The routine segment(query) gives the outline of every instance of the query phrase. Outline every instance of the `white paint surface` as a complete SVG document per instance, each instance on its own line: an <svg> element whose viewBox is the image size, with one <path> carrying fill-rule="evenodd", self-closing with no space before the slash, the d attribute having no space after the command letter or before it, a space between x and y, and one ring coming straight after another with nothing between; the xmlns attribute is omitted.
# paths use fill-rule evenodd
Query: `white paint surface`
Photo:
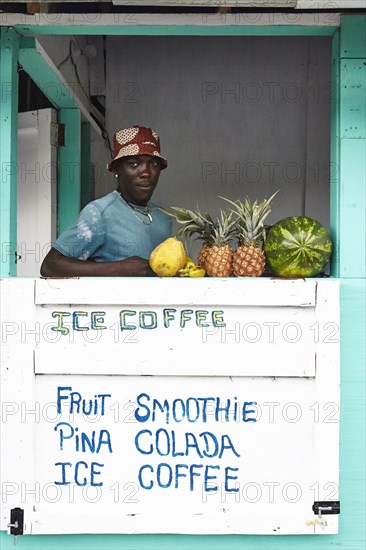
<svg viewBox="0 0 366 550"><path fill-rule="evenodd" d="M3 317L2 387L4 404L3 478L6 496L1 528L6 529L10 508L21 505L25 509L26 533L160 533L329 534L337 532L338 516L326 516L328 524L324 529L306 523L316 518L311 509L314 500L336 500L338 485L339 336L338 282L333 280L289 281L203 280L200 295L210 296L208 288L216 290L216 305L202 300L195 305L195 291L177 306L172 305L170 281L157 279L153 303L148 305L151 288L138 286L138 280L58 280L48 281L12 279L2 281ZM99 301L124 285L139 288L140 301ZM86 415L70 408L71 392L93 402L93 415ZM90 438L102 436L101 448L82 448L81 432ZM308 287L316 290L312 304L301 308ZM93 479L100 486L76 486L74 475L78 462L77 482ZM291 296L291 305L278 305L278 293ZM228 295L236 293L240 283L243 293L228 303ZM35 493L22 500L23 492L35 487ZM67 463L63 485L61 463ZM228 415L217 408L230 405ZM159 401L153 418L153 399ZM182 280L174 280L178 292ZM74 299L79 287L80 303ZM154 319L157 328L147 328ZM162 486L156 481L158 469Z"/></svg>
<svg viewBox="0 0 366 550"><path fill-rule="evenodd" d="M57 151L55 146L51 145L51 124L56 122L57 118L56 112L52 109L44 109L36 111L20 113L18 119L18 149L17 226L17 250L18 254L17 269L17 276L38 276L41 264L56 237L57 181Z"/></svg>

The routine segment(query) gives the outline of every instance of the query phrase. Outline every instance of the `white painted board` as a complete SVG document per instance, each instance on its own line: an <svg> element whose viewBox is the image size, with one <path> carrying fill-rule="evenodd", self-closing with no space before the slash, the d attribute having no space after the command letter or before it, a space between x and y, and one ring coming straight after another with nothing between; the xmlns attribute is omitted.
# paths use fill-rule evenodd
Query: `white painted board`
<svg viewBox="0 0 366 550"><path fill-rule="evenodd" d="M51 125L57 121L57 112L51 108L42 110L20 113L18 117L18 154L17 187L17 275L37 277L40 272L40 266L56 237L57 181L57 148L51 144Z"/></svg>
<svg viewBox="0 0 366 550"><path fill-rule="evenodd" d="M2 381L6 415L4 463L5 503L1 528L6 528L10 508L21 505L25 510L26 534L87 533L284 534L329 534L338 532L338 515L326 516L327 526L319 524L311 508L315 500L338 500L339 382L339 330L338 282L333 280L305 281L252 281L238 292L238 281L207 281L207 288L179 300L179 306L171 304L172 288L169 281L157 280L161 288L154 295L154 304L148 304L149 287L133 291L133 282L128 282L131 300L95 300L95 296L112 297L115 285L126 281L76 280L38 281L18 280L3 281L2 294L4 304ZM278 294L271 292L276 288L291 297L291 305L278 305ZM194 303L195 296L211 296L216 292L216 305L202 299ZM68 297L76 295L79 286L80 304Z"/></svg>

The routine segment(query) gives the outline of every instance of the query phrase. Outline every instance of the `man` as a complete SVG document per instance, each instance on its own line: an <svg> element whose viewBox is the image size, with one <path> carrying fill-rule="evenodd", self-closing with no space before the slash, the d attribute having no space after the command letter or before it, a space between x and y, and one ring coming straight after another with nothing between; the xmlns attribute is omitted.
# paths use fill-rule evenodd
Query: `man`
<svg viewBox="0 0 366 550"><path fill-rule="evenodd" d="M41 275L46 277L97 276L155 276L148 263L150 254L156 246L171 236L171 219L154 204L150 200L158 182L161 170L167 168L167 161L160 153L160 137L150 128L136 126L121 130L113 136L114 157L108 164L108 170L115 172L118 188L101 199L90 202L82 211L76 223L60 235L43 261L41 268Z"/></svg>

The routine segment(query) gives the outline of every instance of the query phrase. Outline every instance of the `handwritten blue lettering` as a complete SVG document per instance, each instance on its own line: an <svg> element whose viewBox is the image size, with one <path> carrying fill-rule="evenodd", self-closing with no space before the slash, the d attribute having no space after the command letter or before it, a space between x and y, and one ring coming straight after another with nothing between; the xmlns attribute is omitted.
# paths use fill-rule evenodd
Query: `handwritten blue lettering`
<svg viewBox="0 0 366 550"><path fill-rule="evenodd" d="M233 471L238 471L238 468L226 467L225 470L225 491L228 492L239 492L239 487L237 486L234 488L230 488L228 484L229 480L237 480L238 478L238 476L230 476L228 471L230 470Z"/></svg>
<svg viewBox="0 0 366 550"><path fill-rule="evenodd" d="M93 399L88 400L82 397L81 393L72 390L71 386L66 387L58 386L57 391L57 411L60 415L63 406L67 404L70 414L81 413L87 415L87 416L91 414L104 416L105 412L105 402L108 397L111 397L111 394L96 394Z"/></svg>
<svg viewBox="0 0 366 550"><path fill-rule="evenodd" d="M143 311L139 313L139 324L140 328L147 329L153 329L157 328L157 316L156 312L152 311Z"/></svg>
<svg viewBox="0 0 366 550"><path fill-rule="evenodd" d="M53 318L58 318L58 323L56 327L51 327L51 330L59 332L63 335L65 335L69 334L69 328L64 326L63 323L63 318L71 315L71 313L67 312L56 311L51 313Z"/></svg>
<svg viewBox="0 0 366 550"><path fill-rule="evenodd" d="M98 432L97 441L96 438L96 431L93 430L90 437L84 432L79 433L78 435L79 427L74 427L70 424L66 422L59 422L54 428L55 431L59 431L59 442L60 450L64 450L64 441L73 440L74 447L76 452L89 452L99 454L103 445L106 445L109 453L113 453L110 434L108 430L102 429Z"/></svg>
<svg viewBox="0 0 366 550"><path fill-rule="evenodd" d="M89 329L88 327L84 326L83 327L79 326L79 317L86 316L88 316L88 313L84 311L75 311L77 312L73 312L73 329L76 331L88 331Z"/></svg>
<svg viewBox="0 0 366 550"><path fill-rule="evenodd" d="M253 409L249 409L248 411L247 407L253 405L257 405L257 402L245 402L243 406L243 421L246 422L257 422L257 419L255 418L248 418L248 415L254 413L255 415L256 411L257 410Z"/></svg>
<svg viewBox="0 0 366 550"><path fill-rule="evenodd" d="M100 323L104 323L104 317L106 313L103 311L97 311L91 313L91 329L96 330L104 330L108 328Z"/></svg>
<svg viewBox="0 0 366 550"><path fill-rule="evenodd" d="M164 422L168 424L171 422L180 423L184 421L194 423L200 421L207 423L209 414L211 417L211 421L220 422L256 422L255 416L250 416L256 414L256 410L248 407L256 405L256 401L245 401L241 406L236 396L232 399L229 398L225 400L219 397L189 397L185 399L177 398L172 401L164 398L164 401L151 397L147 393L142 393L137 396L137 402L138 406L134 414L137 422L147 422L150 418L152 422ZM152 405L148 404L152 401Z"/></svg>

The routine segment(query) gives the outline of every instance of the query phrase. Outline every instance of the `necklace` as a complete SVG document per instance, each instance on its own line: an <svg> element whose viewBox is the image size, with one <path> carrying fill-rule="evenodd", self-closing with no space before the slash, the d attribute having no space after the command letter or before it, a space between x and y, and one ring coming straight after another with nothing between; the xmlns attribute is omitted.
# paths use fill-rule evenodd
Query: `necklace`
<svg viewBox="0 0 366 550"><path fill-rule="evenodd" d="M120 192L117 189L117 191L120 195L123 201L128 205L132 212L135 217L142 223L146 225L150 225L153 221L151 209L149 205L146 206L146 211L142 210L126 201ZM140 218L135 212L137 212L148 219L150 221L144 221L146 220Z"/></svg>

